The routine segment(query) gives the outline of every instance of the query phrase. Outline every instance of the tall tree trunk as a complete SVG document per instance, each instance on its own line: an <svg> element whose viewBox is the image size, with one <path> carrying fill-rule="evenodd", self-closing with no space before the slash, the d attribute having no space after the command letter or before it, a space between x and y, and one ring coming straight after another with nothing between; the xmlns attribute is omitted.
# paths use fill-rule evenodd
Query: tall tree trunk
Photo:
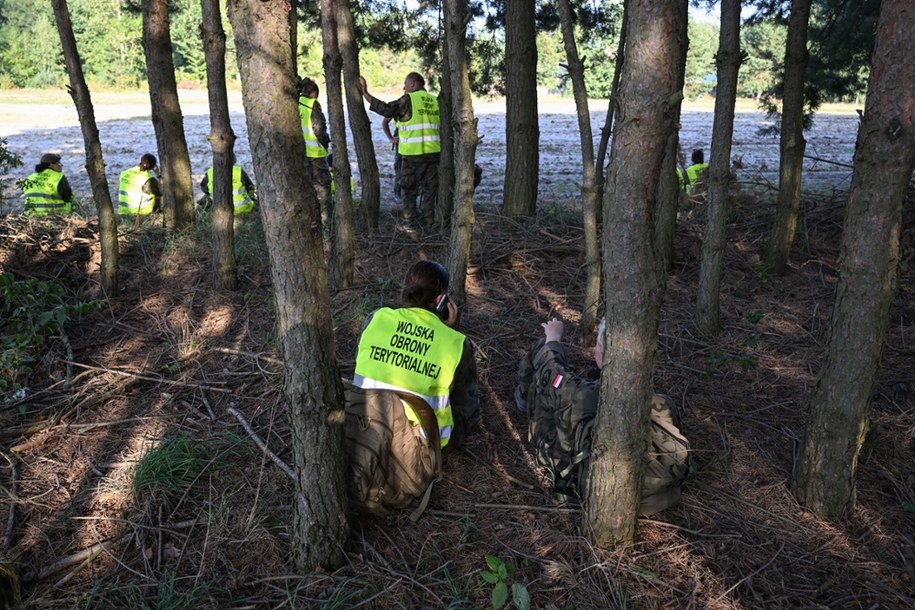
<svg viewBox="0 0 915 610"><path fill-rule="evenodd" d="M361 186L361 205L366 223L370 231L377 231L380 205L380 185L379 174L371 132L371 125L358 84L360 69L352 15L350 8L350 0L336 0L338 43L343 62L343 72L345 91L350 127L358 163Z"/></svg>
<svg viewBox="0 0 915 610"><path fill-rule="evenodd" d="M292 441L296 475L293 526L293 555L295 568L301 573L339 566L344 560L343 550L348 537L346 463L342 442L343 394L336 363L329 294L321 233L310 228L320 226L318 205L302 171L306 157L296 102L297 96L292 60L289 16L293 8L292 0L228 0L229 15L234 31L251 152L258 181L259 201L271 265L279 341L285 364L284 391L293 430Z"/></svg>
<svg viewBox="0 0 915 610"><path fill-rule="evenodd" d="M66 0L52 0L52 5L59 34L70 84L69 92L76 106L86 149L86 167L90 180L97 211L99 216L101 256L100 278L103 291L108 299L118 296L118 246L117 223L110 195L108 182L105 173L103 156L90 93L84 76Z"/></svg>
<svg viewBox="0 0 915 610"><path fill-rule="evenodd" d="M633 542L635 538L641 471L649 435L649 416L654 359L663 282L659 259L655 252L654 218L657 202L657 186L666 144L675 124L679 88L677 63L681 55L680 20L686 18L686 0L634 0L626 14L628 38L620 87L619 116L612 143L611 159L603 202L604 229L603 234L604 292L607 318L605 363L602 370L599 406L595 424L585 492L585 527L599 546Z"/></svg>
<svg viewBox="0 0 915 610"><path fill-rule="evenodd" d="M151 115L157 142L161 172L165 223L170 231L179 231L194 224L194 203L190 163L176 83L169 23L168 0L143 0L143 46L145 52L151 104Z"/></svg>
<svg viewBox="0 0 915 610"><path fill-rule="evenodd" d="M569 0L558 0L558 6L562 33L567 59L568 71L572 84L577 113L582 157L582 200L585 246L585 263L586 275L585 300L582 310L581 331L586 345L593 345L594 331L597 326L597 319L600 296L600 250L597 237L598 199L598 190L590 116L587 94L584 77L584 66L579 56L574 34L572 11Z"/></svg>
<svg viewBox="0 0 915 610"><path fill-rule="evenodd" d="M826 358L809 405L809 420L802 445L794 493L801 504L824 518L837 518L850 513L855 505L855 476L859 451L867 430L871 398L896 288L903 203L915 165L915 35L915 5L905 2L883 2L881 9L863 119L859 129L851 188L845 214L836 297Z"/></svg>
<svg viewBox="0 0 915 610"><path fill-rule="evenodd" d="M624 57L627 34L626 21L626 15L632 0L623 0L623 20L615 58L610 97L608 103L608 108L604 126L602 127L597 156L595 162L598 183L601 197L603 196L604 176L604 161L606 157L608 145L612 134L614 118L617 110L618 91Z"/></svg>
<svg viewBox="0 0 915 610"><path fill-rule="evenodd" d="M721 0L721 19L719 47L716 57L717 73L716 97L710 160L706 234L702 246L696 316L698 328L709 335L716 336L720 330L719 317L719 303L723 254L726 243L725 236L730 180L730 162L738 76L742 58L740 43L740 22L741 0Z"/></svg>
<svg viewBox="0 0 915 610"><path fill-rule="evenodd" d="M455 127L455 181L454 208L449 246L448 266L451 278L451 292L457 303L462 304L466 302L466 277L469 264L471 236L475 219L473 208L473 186L475 153L478 142L477 123L473 110L466 53L466 34L465 3L461 0L444 0L444 11L450 82L453 104L452 120Z"/></svg>
<svg viewBox="0 0 915 610"><path fill-rule="evenodd" d="M219 7L219 0L201 0L202 18L201 34L205 53L211 129L208 137L213 153L213 183L210 187L213 195L212 218L213 261L215 283L218 288L234 290L236 286L237 272L234 245L234 207L232 183L233 149L236 137L231 127L225 80L226 35L223 29Z"/></svg>
<svg viewBox="0 0 915 610"><path fill-rule="evenodd" d="M441 88L438 96L441 120L440 127L441 150L439 165L439 183L437 220L444 231L450 227L454 208L455 169L455 148L454 127L452 121L454 103L451 89L450 72L451 74L447 45L447 28L443 34L442 65L443 78L440 79Z"/></svg>
<svg viewBox="0 0 915 610"><path fill-rule="evenodd" d="M539 132L536 84L536 69L537 59L535 23L535 0L505 0L506 132L506 164L503 197L503 214L513 217L534 215L536 211L539 167Z"/></svg>
<svg viewBox="0 0 915 610"><path fill-rule="evenodd" d="M803 134L804 97L805 72L808 60L807 37L811 0L793 0L789 20L786 46L783 103L780 139L780 181L776 216L767 246L765 262L768 271L775 274L781 274L785 271L795 236L799 210L803 163L806 141Z"/></svg>
<svg viewBox="0 0 915 610"><path fill-rule="evenodd" d="M334 182L335 186L334 223L334 254L331 265L331 274L335 285L339 288L347 288L353 284L355 250L353 202L351 184L351 173L347 146L341 74L342 60L337 40L338 26L336 20L338 0L321 0L322 34L324 55L323 60L326 84L329 123L332 141Z"/></svg>
<svg viewBox="0 0 915 610"><path fill-rule="evenodd" d="M661 172L659 177L658 204L656 215L656 246L661 262L661 266L665 273L670 269L674 254L674 244L681 193L676 171L679 148L679 131L674 129L667 140ZM679 98L676 102L676 121L679 125L682 103L688 41L688 21L685 17L682 21L681 30L678 34L682 42L680 46L681 54L677 61Z"/></svg>

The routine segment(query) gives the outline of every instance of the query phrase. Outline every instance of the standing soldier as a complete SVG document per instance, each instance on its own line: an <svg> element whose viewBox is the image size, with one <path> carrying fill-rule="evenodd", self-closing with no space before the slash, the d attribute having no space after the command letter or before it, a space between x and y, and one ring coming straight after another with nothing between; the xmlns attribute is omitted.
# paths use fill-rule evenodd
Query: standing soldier
<svg viewBox="0 0 915 610"><path fill-rule="evenodd" d="M425 81L419 73L411 72L405 78L402 97L393 102L387 103L380 101L369 93L365 79L360 76L359 83L363 98L369 102L371 110L383 116L394 118L398 132L397 150L402 159L400 180L403 202L403 220L410 225L415 222L418 198L423 228L433 228L438 189L438 168L441 149L440 128L440 111L438 99L425 90Z"/></svg>
<svg viewBox="0 0 915 610"><path fill-rule="evenodd" d="M330 171L327 161L328 149L330 141L325 117L318 101L319 89L315 81L310 78L305 78L299 84L299 111L303 136L306 147L306 175L313 186L320 208L325 250L328 255L330 251L331 235L330 227L333 215Z"/></svg>
<svg viewBox="0 0 915 610"><path fill-rule="evenodd" d="M72 212L72 190L62 171L61 156L56 154L48 153L41 156L40 163L35 166L35 172L28 176L23 183L24 205L24 214L31 215L66 214Z"/></svg>
<svg viewBox="0 0 915 610"><path fill-rule="evenodd" d="M157 166L157 160L154 155L147 153L141 157L138 165L121 172L119 178L118 208L117 212L119 216L135 216L134 228L138 228L142 216L146 216L158 210L158 198L161 194L157 175L154 170Z"/></svg>

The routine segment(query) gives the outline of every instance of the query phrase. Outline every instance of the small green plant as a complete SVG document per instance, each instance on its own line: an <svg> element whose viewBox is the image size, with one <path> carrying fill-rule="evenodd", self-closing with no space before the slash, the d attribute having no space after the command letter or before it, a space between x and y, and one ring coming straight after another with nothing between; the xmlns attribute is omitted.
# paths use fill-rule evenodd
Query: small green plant
<svg viewBox="0 0 915 610"><path fill-rule="evenodd" d="M509 576L518 570L514 565L488 553L485 557L489 570L482 571L481 576L485 582L493 586L491 601L494 610L499 610L505 606L508 601L509 588L508 583ZM530 610L530 596L526 586L519 583L511 584L512 602L518 610Z"/></svg>
<svg viewBox="0 0 915 610"><path fill-rule="evenodd" d="M31 366L42 358L43 348L50 338L61 333L66 323L76 314L86 313L97 307L98 302L83 302L73 305L65 303L65 288L59 283L33 279L19 281L10 273L2 273L0 277L0 344L0 391L18 389L21 377L32 371Z"/></svg>
<svg viewBox="0 0 915 610"><path fill-rule="evenodd" d="M763 317L765 313L761 310L755 310L747 314L743 318L745 322L752 324L757 324Z"/></svg>

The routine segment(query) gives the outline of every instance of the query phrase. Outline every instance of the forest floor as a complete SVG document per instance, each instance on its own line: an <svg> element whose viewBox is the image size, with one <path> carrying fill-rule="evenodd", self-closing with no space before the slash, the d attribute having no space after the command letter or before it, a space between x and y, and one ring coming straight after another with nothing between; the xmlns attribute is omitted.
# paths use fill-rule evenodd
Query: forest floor
<svg viewBox="0 0 915 610"><path fill-rule="evenodd" d="M910 608L915 606L915 256L909 239L873 399L871 422L858 463L857 504L850 517L829 523L802 510L789 491L805 420L805 407L823 361L835 285L843 206L841 200L808 200L787 274L769 277L757 266L773 210L754 198L737 195L730 217L721 302L722 333L715 340L702 336L693 323L703 218L702 205L683 207L661 315L654 384L684 408L684 424L699 469L678 506L639 521L637 543L610 551L590 545L577 510L555 505L546 476L526 444L527 418L512 403L518 361L542 333L540 325L552 312L566 320L570 360L584 372L590 361L577 326L583 299L583 234L578 209L546 207L531 221L508 220L486 208L477 211L462 328L476 343L483 402L482 431L445 460L444 479L435 485L429 509L415 525L404 514L382 520L351 515L352 537L345 566L325 574L294 575L290 563L292 483L253 443L237 412L286 464L292 461L265 246L258 216L241 218L236 229L240 285L234 293L213 289L206 223L187 236L169 237L152 220L137 232L121 226L120 296L66 324L66 340L54 337L37 357L33 373L18 380L29 390L0 397L2 555L20 574L24 607L37 609L180 608L488 608L493 588L481 578L490 554L510 568L505 581L529 592L531 609L671 608ZM71 304L99 299L97 222L75 217L64 223L0 217L0 271L63 285ZM365 314L384 304L396 306L403 272L418 258L443 259L448 235L399 233L386 213L381 233L360 236L355 287L332 292L337 356L343 371L352 366L356 337ZM915 224L910 196L906 227Z"/></svg>

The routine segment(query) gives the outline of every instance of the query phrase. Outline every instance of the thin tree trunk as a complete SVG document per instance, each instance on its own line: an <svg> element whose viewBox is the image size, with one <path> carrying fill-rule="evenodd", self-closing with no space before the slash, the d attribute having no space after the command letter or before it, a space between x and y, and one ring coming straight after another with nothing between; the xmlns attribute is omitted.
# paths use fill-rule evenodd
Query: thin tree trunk
<svg viewBox="0 0 915 610"><path fill-rule="evenodd" d="M818 515L832 519L850 514L855 504L855 476L861 445L867 432L871 398L890 315L890 309L896 293L903 205L915 165L915 35L915 6L905 2L883 2L881 9L863 119L859 129L851 188L845 214L836 298L825 362L809 405L809 420L802 444L794 493L801 504Z"/></svg>
<svg viewBox="0 0 915 610"><path fill-rule="evenodd" d="M222 24L218 0L201 0L202 18L201 34L205 53L211 129L208 137L213 153L213 183L210 187L213 195L212 218L212 229L214 277L216 287L224 289L235 290L237 273L234 246L234 205L232 183L232 154L236 137L231 126L225 79L226 36Z"/></svg>
<svg viewBox="0 0 915 610"><path fill-rule="evenodd" d="M654 214L657 204L657 186L666 144L675 127L675 105L679 103L678 74L682 24L687 15L686 0L634 0L626 16L628 41L620 86L619 117L613 139L608 179L603 201L604 230L603 234L604 296L607 318L605 363L602 370L599 407L592 436L592 449L586 477L584 527L598 546L631 543L635 537L642 465L647 446L654 359L664 276L654 246Z"/></svg>
<svg viewBox="0 0 915 610"><path fill-rule="evenodd" d="M674 255L674 242L676 234L677 218L681 196L676 170L679 148L679 130L674 130L668 139L659 178L658 205L656 216L656 246L665 275L670 268ZM682 42L680 46L681 54L677 62L679 99L675 106L675 121L679 124L683 97L682 93L685 81L685 72L688 43L688 21L683 19L679 35Z"/></svg>
<svg viewBox="0 0 915 610"><path fill-rule="evenodd" d="M558 0L558 6L562 33L568 64L567 68L572 84L578 119L582 160L582 197L586 279L585 294L585 301L582 308L581 331L585 345L593 345L600 297L600 250L597 237L598 197L597 177L594 159L594 151L586 86L584 78L584 66L579 56L574 34L572 11L569 0Z"/></svg>
<svg viewBox="0 0 915 610"><path fill-rule="evenodd" d="M90 180L97 211L99 216L101 256L100 278L103 291L108 299L118 296L118 246L117 223L110 195L108 182L105 173L103 156L90 93L84 76L66 0L52 0L52 5L59 34L70 84L69 92L76 106L86 149L86 167Z"/></svg>
<svg viewBox="0 0 915 610"><path fill-rule="evenodd" d="M351 184L351 174L347 146L341 74L342 60L337 40L338 26L336 20L338 0L321 0L322 29L324 54L323 59L326 85L329 121L332 141L334 181L335 185L334 208L334 253L331 264L331 275L335 286L339 288L348 288L353 283L355 248L353 202Z"/></svg>
<svg viewBox="0 0 915 610"><path fill-rule="evenodd" d="M442 228L446 230L450 227L454 208L455 168L455 148L454 127L452 121L454 103L451 88L450 74L451 72L447 47L447 30L443 34L442 71L444 77L440 79L441 88L438 96L441 120L440 127L441 150L439 164L439 183L437 220Z"/></svg>
<svg viewBox="0 0 915 610"><path fill-rule="evenodd" d="M473 208L473 187L475 151L478 143L477 124L472 105L466 49L466 33L465 6L463 0L444 0L444 10L450 81L453 100L453 121L456 136L455 157L455 185L454 208L449 247L448 266L451 278L451 294L460 305L466 302L466 277L469 264L471 236L475 219Z"/></svg>
<svg viewBox="0 0 915 610"><path fill-rule="evenodd" d="M358 163L361 188L361 204L367 228L372 232L377 231L380 205L380 178L371 133L371 125L358 84L360 70L357 46L355 40L353 21L349 0L337 0L337 21L338 43L343 61L343 73L347 106L351 133Z"/></svg>
<svg viewBox="0 0 915 610"><path fill-rule="evenodd" d="M807 37L811 0L793 0L789 20L786 46L783 103L780 140L780 181L776 216L767 246L765 265L770 273L781 274L785 271L795 236L799 213L803 163L806 141L803 134L804 97L805 72L808 60Z"/></svg>
<svg viewBox="0 0 915 610"><path fill-rule="evenodd" d="M534 0L505 0L505 56L506 78L506 161L502 213L509 217L532 216L536 213L539 166L539 130L536 85L536 67L537 59Z"/></svg>
<svg viewBox="0 0 915 610"><path fill-rule="evenodd" d="M595 160L596 173L601 197L603 196L604 176L604 162L613 129L614 116L617 109L618 92L624 58L627 33L626 15L632 0L623 0L623 20L615 58L614 71L612 79L611 93L608 103L608 108L604 126L601 130L601 135L599 143L597 156Z"/></svg>
<svg viewBox="0 0 915 610"><path fill-rule="evenodd" d="M343 393L336 364L330 301L321 232L309 228L320 226L318 205L302 170L306 161L305 144L301 134L291 48L289 17L293 7L292 0L229 0L228 6L235 37L246 118L273 281L278 338L285 364L284 391L293 431L292 440L296 477L292 551L295 569L300 573L339 566L345 558L344 549L348 537L346 461L343 451Z"/></svg>
<svg viewBox="0 0 915 610"><path fill-rule="evenodd" d="M725 235L730 181L730 155L732 143L738 75L742 59L740 44L740 22L741 0L721 0L721 23L719 48L716 56L717 78L715 109L710 159L706 234L702 246L696 316L698 328L709 335L716 336L720 330L719 317L719 304L723 254L726 243Z"/></svg>
<svg viewBox="0 0 915 610"><path fill-rule="evenodd" d="M157 140L163 197L163 209L167 228L171 231L180 231L194 224L194 205L190 163L175 77L167 0L143 0L143 43L146 59L152 120Z"/></svg>

